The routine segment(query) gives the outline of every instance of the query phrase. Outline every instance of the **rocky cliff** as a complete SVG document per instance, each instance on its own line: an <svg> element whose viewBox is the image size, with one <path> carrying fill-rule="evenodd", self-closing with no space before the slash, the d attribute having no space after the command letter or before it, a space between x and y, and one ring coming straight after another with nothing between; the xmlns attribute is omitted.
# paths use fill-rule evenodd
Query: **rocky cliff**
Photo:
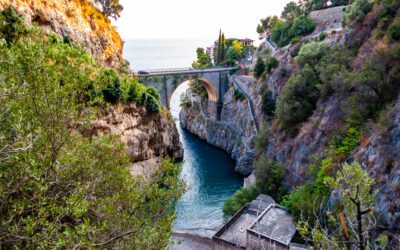
<svg viewBox="0 0 400 250"><path fill-rule="evenodd" d="M110 67L119 67L123 62L122 54L123 44L120 36L107 17L102 14L100 10L96 8L91 0L58 0L54 1L32 0L0 0L0 8L5 8L11 5L18 13L23 15L28 25L38 25L46 31L55 33L62 39L69 39L74 43L82 47L97 60ZM137 165L139 170L145 165L154 170L154 165L158 165L160 157L182 158L183 150L179 140L179 135L170 115L164 111L160 114L149 114L145 108L134 103L129 104L120 104L107 108L107 112L100 118L93 122L93 130L84 132L87 136L92 135L109 133L121 136L121 140L126 144L127 153L133 162L145 161L141 164ZM147 175L146 171L137 171L133 168L132 172Z"/></svg>
<svg viewBox="0 0 400 250"><path fill-rule="evenodd" d="M314 159L323 159L329 151L329 144L337 134L346 130L347 123L345 119L344 101L348 96L350 91L322 98L316 103L316 108L308 119L300 124L297 130L294 134L282 129L276 120L268 121L260 109L258 113L259 120L269 125L268 144L264 150L267 158L283 164L287 171L285 183L289 189L293 188L305 182L308 168ZM395 230L400 230L400 137L400 100L398 96L396 101L387 107L387 114L384 119L387 124L379 125L372 121L365 121L364 128L359 146L354 149L351 155L347 160L357 160L376 181L375 187L378 191L377 200L377 207L381 213L384 222L391 228ZM369 13L362 22L354 26L350 29L336 30L326 33L326 37L323 43L332 48L337 45L342 47L346 46L350 48L359 47L357 55L352 59L351 65L352 69L359 69L364 65L381 49L388 48L387 39L378 39L377 17L380 9L379 5ZM295 44L273 51L272 55L279 60L279 66L268 75L266 79L257 82L271 92L278 103L284 87L287 83L289 78L300 70L299 66L294 59L302 44ZM316 40L315 36L304 39L311 40ZM399 71L396 67L392 72ZM340 82L336 84L344 84Z"/></svg>
<svg viewBox="0 0 400 250"><path fill-rule="evenodd" d="M179 135L174 123L168 113L154 114L149 114L144 107L139 106L135 103L128 104L119 104L109 108L105 115L93 122L93 128L85 134L88 135L100 135L110 133L121 137L122 142L126 144L126 151L132 162L137 162L150 160L154 162L153 158L166 157L172 157L177 159L183 157L183 150L179 139Z"/></svg>
<svg viewBox="0 0 400 250"><path fill-rule="evenodd" d="M189 91L186 94L186 99L190 100L186 106L182 108L180 115L180 119L182 127L187 130L205 140L212 145L218 147L227 151L236 162L235 172L245 175L249 175L252 171L252 165L254 158L254 143L256 132L254 124L251 117L249 107L246 100L236 100L232 86L224 96L224 101L220 120L217 120L215 115L206 113L208 101Z"/></svg>
<svg viewBox="0 0 400 250"><path fill-rule="evenodd" d="M10 5L14 7L18 13L24 15L25 19L28 24L36 23L46 30L56 33L62 40L67 37L73 42L82 46L95 58L107 66L119 66L123 61L122 57L123 45L122 39L107 17L102 14L89 0L53 0L49 1L37 0L0 0L0 8L3 9Z"/></svg>

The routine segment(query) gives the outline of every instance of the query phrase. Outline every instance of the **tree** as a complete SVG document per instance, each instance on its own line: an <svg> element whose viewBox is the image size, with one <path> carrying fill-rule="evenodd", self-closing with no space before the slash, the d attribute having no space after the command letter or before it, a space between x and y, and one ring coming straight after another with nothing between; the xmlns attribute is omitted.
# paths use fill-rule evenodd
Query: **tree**
<svg viewBox="0 0 400 250"><path fill-rule="evenodd" d="M123 8L123 7L119 2L119 0L95 0L95 3L97 3L101 6L103 14L109 17L116 19L120 17L120 13L122 12Z"/></svg>
<svg viewBox="0 0 400 250"><path fill-rule="evenodd" d="M362 250L367 248L371 230L374 230L377 223L374 213L375 198L376 192L372 192L374 181L362 167L356 162L350 165L346 163L339 170L336 175L336 178L332 177L325 177L325 183L334 193L337 203L334 210L328 212L320 211L324 213L318 216L317 223L313 228L309 227L308 222L301 222L298 227L300 233L305 237L311 236L314 244L317 248L328 249L337 249L345 247L351 249L355 247Z"/></svg>
<svg viewBox="0 0 400 250"><path fill-rule="evenodd" d="M211 60L210 56L205 53L203 48L197 48L196 52L197 54L197 61L193 62L193 65L192 63L193 68L201 68L210 67L211 65Z"/></svg>
<svg viewBox="0 0 400 250"><path fill-rule="evenodd" d="M281 15L281 18L287 20L292 20L297 17L301 15L302 14L302 10L300 6L301 5L299 5L292 1L293 2L290 2L285 6L283 11Z"/></svg>
<svg viewBox="0 0 400 250"><path fill-rule="evenodd" d="M265 64L262 58L260 57L259 57L256 62L255 66L254 67L254 76L255 78L259 78L265 70Z"/></svg>
<svg viewBox="0 0 400 250"><path fill-rule="evenodd" d="M226 53L226 60L224 61L234 62L242 58L243 56L243 47L242 43L236 40L235 39L232 43L232 46L229 47Z"/></svg>
<svg viewBox="0 0 400 250"><path fill-rule="evenodd" d="M59 42L44 32L36 29L19 38L19 42L9 45L0 42L0 78L2 82L0 93L0 216L1 225L0 249L74 249L95 249L99 248L120 249L128 246L134 249L163 249L167 247L171 233L174 216L174 206L183 192L184 185L179 179L179 166L170 161L163 162L151 182L131 175L128 168L131 164L120 138L109 135L84 137L81 133L90 130L92 122L106 107L99 97L92 101L87 96L89 90L101 92L106 87L95 79L101 67L81 49Z"/></svg>
<svg viewBox="0 0 400 250"><path fill-rule="evenodd" d="M372 6L369 0L356 0L347 8L346 12L346 16L350 21L354 21L359 22L363 20L365 15L371 10Z"/></svg>
<svg viewBox="0 0 400 250"><path fill-rule="evenodd" d="M7 44L10 45L17 41L20 36L26 33L26 29L23 22L23 17L20 15L16 14L14 10L11 5L5 9L0 12L0 38L4 38Z"/></svg>

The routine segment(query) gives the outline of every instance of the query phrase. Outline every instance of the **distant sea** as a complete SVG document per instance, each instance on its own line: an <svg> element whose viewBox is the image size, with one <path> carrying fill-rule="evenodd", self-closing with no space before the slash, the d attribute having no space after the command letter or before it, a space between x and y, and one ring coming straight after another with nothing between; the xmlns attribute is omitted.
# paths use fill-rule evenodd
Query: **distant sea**
<svg viewBox="0 0 400 250"><path fill-rule="evenodd" d="M136 71L140 70L174 68L191 67L192 62L196 60L196 48L201 47L205 48L212 45L213 39L140 39L131 39L125 41L124 48L124 58L130 62L131 69Z"/></svg>

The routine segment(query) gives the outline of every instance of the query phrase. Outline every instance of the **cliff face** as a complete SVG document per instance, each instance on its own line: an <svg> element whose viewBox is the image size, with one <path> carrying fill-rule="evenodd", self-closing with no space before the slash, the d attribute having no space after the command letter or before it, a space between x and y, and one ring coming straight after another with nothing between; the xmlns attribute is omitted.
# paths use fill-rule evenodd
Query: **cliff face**
<svg viewBox="0 0 400 250"><path fill-rule="evenodd" d="M108 66L119 66L122 62L122 57L123 43L118 33L112 25L109 19L105 16L87 0L54 0L50 1L36 0L0 0L0 8L4 9L10 5L14 7L19 14L23 14L28 24L37 23L46 30L56 33L60 38L69 37L75 43L80 45L97 60Z"/></svg>
<svg viewBox="0 0 400 250"><path fill-rule="evenodd" d="M100 135L110 133L116 135L120 135L122 142L126 144L127 154L133 162L143 161L162 156L166 157L181 158L183 155L183 150L179 140L179 135L174 123L167 114L148 114L144 107L138 106L134 103L128 104L119 104L109 108L107 112L104 116L93 122L93 129L86 135Z"/></svg>
<svg viewBox="0 0 400 250"><path fill-rule="evenodd" d="M345 131L346 123L343 108L343 100L347 98L348 93L343 93L319 100L313 113L306 121L301 123L298 130L295 134L290 134L284 130L275 122L268 122L262 112L258 112L259 119L269 124L270 128L267 145L265 151L268 158L283 164L287 170L287 174L285 178L285 183L290 189L305 182L307 168L312 163L312 159L323 159L327 154L329 147L329 143L339 131ZM378 191L377 200L377 207L381 213L383 221L392 229L399 230L400 217L400 99L398 96L396 101L388 110L388 114L385 120L389 122L383 128L376 124L366 125L368 132L363 134L359 146L355 148L349 159L353 159L359 162L375 180L375 187ZM373 33L377 23L376 18L378 12L373 10L359 27L355 27L351 35L345 30L328 33L324 43L331 47L336 45L345 46L351 46L355 43L360 43L358 53L352 61L352 68L358 69L372 58L376 51L388 46L384 39L378 39ZM294 59L300 47L299 45L292 45L272 53L279 61L279 67L272 72L267 79L259 81L259 85L263 85L272 92L275 100L279 100L283 88L291 75L299 71L299 67ZM280 75L281 68L286 68L287 72L285 76Z"/></svg>
<svg viewBox="0 0 400 250"><path fill-rule="evenodd" d="M256 132L255 127L250 115L250 111L246 101L240 101L235 99L232 86L225 95L223 106L221 113L221 118L219 121L213 116L208 115L206 111L207 104L207 100L203 100L198 96L189 91L186 94L186 98L190 100L190 105L183 107L180 115L180 119L182 127L213 145L227 151L236 162L235 172L245 175L249 175L252 171L252 165L254 158L254 143Z"/></svg>

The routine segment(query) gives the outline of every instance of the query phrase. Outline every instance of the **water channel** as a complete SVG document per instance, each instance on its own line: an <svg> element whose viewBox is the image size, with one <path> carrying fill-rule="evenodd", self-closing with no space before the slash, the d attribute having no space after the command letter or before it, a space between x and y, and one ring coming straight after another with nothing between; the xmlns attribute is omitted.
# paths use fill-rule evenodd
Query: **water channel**
<svg viewBox="0 0 400 250"><path fill-rule="evenodd" d="M179 121L180 103L180 96L188 89L188 81L180 85L172 96L171 103L171 113L176 123L184 150L184 159L181 177L185 180L189 188L179 203L176 208L176 220L174 226L174 231L190 233L197 235L210 237L224 222L224 218L222 210L224 201L243 185L243 178L234 172L234 162L227 153L208 144L194 135L181 128Z"/></svg>

